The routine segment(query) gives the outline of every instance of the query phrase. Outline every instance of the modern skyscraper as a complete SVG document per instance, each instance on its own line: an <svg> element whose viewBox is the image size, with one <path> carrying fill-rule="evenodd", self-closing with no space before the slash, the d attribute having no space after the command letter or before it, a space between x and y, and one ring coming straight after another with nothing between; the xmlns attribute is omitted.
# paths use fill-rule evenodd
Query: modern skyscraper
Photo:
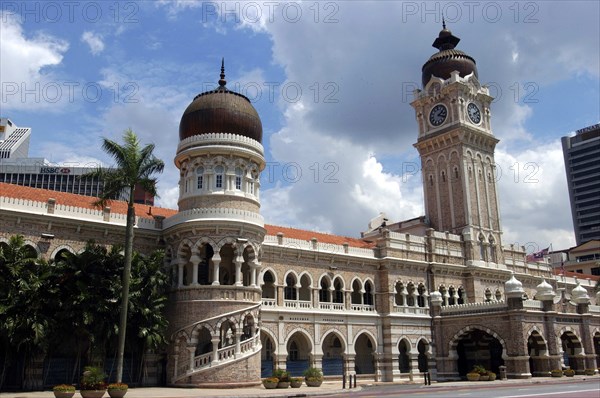
<svg viewBox="0 0 600 398"><path fill-rule="evenodd" d="M575 136L562 137L562 143L571 207L575 236L577 245L593 239L600 239L600 123L577 131Z"/></svg>

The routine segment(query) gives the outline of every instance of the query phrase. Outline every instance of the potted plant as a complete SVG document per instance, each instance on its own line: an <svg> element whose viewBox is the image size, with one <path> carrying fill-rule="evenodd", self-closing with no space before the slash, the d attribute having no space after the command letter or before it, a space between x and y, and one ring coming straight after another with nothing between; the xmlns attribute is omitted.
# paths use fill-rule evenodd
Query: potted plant
<svg viewBox="0 0 600 398"><path fill-rule="evenodd" d="M593 376L595 373L595 369L591 368L588 368L584 370L584 374L589 376Z"/></svg>
<svg viewBox="0 0 600 398"><path fill-rule="evenodd" d="M478 372L474 372L472 371L466 374L466 376L468 381L479 381L480 379L480 375Z"/></svg>
<svg viewBox="0 0 600 398"><path fill-rule="evenodd" d="M290 384L292 388L300 388L303 382L302 378L290 378Z"/></svg>
<svg viewBox="0 0 600 398"><path fill-rule="evenodd" d="M481 378L484 376L486 381L490 379L487 376L487 372L483 366L479 365L475 365L472 370L468 373L467 374L467 380L470 381L476 381L485 380Z"/></svg>
<svg viewBox="0 0 600 398"><path fill-rule="evenodd" d="M276 377L278 380L277 388L286 388L290 387L290 373L282 369L276 369L273 374L273 377Z"/></svg>
<svg viewBox="0 0 600 398"><path fill-rule="evenodd" d="M488 370L489 381L493 381L496 380L497 376L496 373L489 371Z"/></svg>
<svg viewBox="0 0 600 398"><path fill-rule="evenodd" d="M310 387L320 387L323 381L323 375L322 370L314 367L309 367L304 373L305 381L307 386Z"/></svg>
<svg viewBox="0 0 600 398"><path fill-rule="evenodd" d="M551 370L551 376L554 377L562 377L563 375L563 371L560 369L555 369Z"/></svg>
<svg viewBox="0 0 600 398"><path fill-rule="evenodd" d="M262 382L263 386L267 389L275 389L277 386L279 382L279 379L275 377L269 377L271 378L266 378L262 380Z"/></svg>
<svg viewBox="0 0 600 398"><path fill-rule="evenodd" d="M104 382L105 376L103 372L100 368L91 366L84 367L84 372L80 382L80 393L83 398L102 398L106 390L106 383Z"/></svg>
<svg viewBox="0 0 600 398"><path fill-rule="evenodd" d="M574 370L570 368L566 369L565 369L563 373L564 373L565 376L569 377L573 377L575 374L575 370Z"/></svg>
<svg viewBox="0 0 600 398"><path fill-rule="evenodd" d="M75 386L68 384L61 384L53 387L53 392L55 397L58 398L70 398L74 395L76 390Z"/></svg>
<svg viewBox="0 0 600 398"><path fill-rule="evenodd" d="M124 383L112 383L108 385L107 389L108 393L111 398L120 398L124 397L127 392L128 388L128 385Z"/></svg>

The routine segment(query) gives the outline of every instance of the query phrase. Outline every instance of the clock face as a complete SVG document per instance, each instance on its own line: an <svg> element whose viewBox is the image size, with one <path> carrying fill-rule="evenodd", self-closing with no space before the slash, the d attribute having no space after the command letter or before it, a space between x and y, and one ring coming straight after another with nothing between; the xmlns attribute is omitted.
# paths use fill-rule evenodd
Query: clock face
<svg viewBox="0 0 600 398"><path fill-rule="evenodd" d="M479 108L473 103L469 103L467 107L467 111L469 118L473 123L478 124L481 122L481 114Z"/></svg>
<svg viewBox="0 0 600 398"><path fill-rule="evenodd" d="M447 116L447 109L444 105L440 104L438 104L431 109L429 117L429 120L432 126L440 126L445 120Z"/></svg>

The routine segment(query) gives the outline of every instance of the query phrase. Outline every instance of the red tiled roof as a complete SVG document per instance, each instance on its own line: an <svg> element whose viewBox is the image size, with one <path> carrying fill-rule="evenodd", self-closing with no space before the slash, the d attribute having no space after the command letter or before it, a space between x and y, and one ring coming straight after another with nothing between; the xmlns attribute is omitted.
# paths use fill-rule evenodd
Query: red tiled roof
<svg viewBox="0 0 600 398"><path fill-rule="evenodd" d="M37 188L26 187L12 184L0 183L0 196L22 199L41 202L47 202L49 198L54 198L57 204L82 208L99 209L91 204L99 198ZM160 216L169 217L177 213L177 210L139 204L135 204L136 214L139 217L152 219L152 216ZM127 203L124 201L119 201L115 200L110 202L111 213L122 214L127 214ZM149 213L151 208L151 215Z"/></svg>
<svg viewBox="0 0 600 398"><path fill-rule="evenodd" d="M316 238L318 242L323 243L341 245L345 243L352 247L363 248L371 248L375 246L373 243L366 242L360 239L334 235L286 227L275 226L266 224L265 227L268 235L276 236L280 232L284 234L284 238L290 238L309 241L313 238Z"/></svg>
<svg viewBox="0 0 600 398"><path fill-rule="evenodd" d="M596 281L600 280L600 276L597 275L585 274L569 271L564 271L564 276L572 277L576 277L579 279L587 279L589 278L591 280ZM554 268L553 272L554 272L555 275L561 275L563 272L559 269L561 268Z"/></svg>
<svg viewBox="0 0 600 398"><path fill-rule="evenodd" d="M54 198L57 204L82 208L97 209L92 203L98 198L68 193L43 189L22 186L4 183L0 183L0 196L23 199L41 202L47 202L49 198ZM352 247L363 248L373 248L374 244L359 239L286 227L282 227L273 225L265 225L268 235L276 236L278 232L282 232L286 238L290 238L309 241L314 237L321 243L341 245L345 243ZM178 210L138 204L136 204L136 216L151 219L153 215L168 217L177 214ZM110 203L111 213L122 214L127 214L127 202L114 200Z"/></svg>

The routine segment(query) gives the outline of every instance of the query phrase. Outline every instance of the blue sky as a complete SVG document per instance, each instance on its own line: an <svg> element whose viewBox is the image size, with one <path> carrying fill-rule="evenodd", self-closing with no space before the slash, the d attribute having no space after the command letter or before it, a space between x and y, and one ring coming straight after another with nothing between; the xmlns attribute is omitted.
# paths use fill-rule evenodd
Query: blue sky
<svg viewBox="0 0 600 398"><path fill-rule="evenodd" d="M552 244L555 250L574 245L560 137L600 121L600 54L599 5L597 1L464 2L334 1L284 2L197 2L189 1L119 2L5 1L1 3L0 60L0 114L19 125L33 127L30 155L72 165L111 164L100 150L101 136L116 139L130 126L145 143L155 142L157 155L169 166L160 178L160 204L176 208L178 173L173 163L181 114L195 95L217 84L221 56L225 58L228 87L249 96L262 118L268 167L262 177L262 211L268 223L356 236L367 227L369 219L384 211L394 222L423 214L422 191L416 150L417 124L410 104L412 89L420 85L421 66L436 50L430 46L441 28L441 14L445 13L448 27L462 40L457 47L476 58L480 79L497 96L492 109L493 132L500 140L495 157L501 173L498 183L505 244L525 245L529 251Z"/></svg>

